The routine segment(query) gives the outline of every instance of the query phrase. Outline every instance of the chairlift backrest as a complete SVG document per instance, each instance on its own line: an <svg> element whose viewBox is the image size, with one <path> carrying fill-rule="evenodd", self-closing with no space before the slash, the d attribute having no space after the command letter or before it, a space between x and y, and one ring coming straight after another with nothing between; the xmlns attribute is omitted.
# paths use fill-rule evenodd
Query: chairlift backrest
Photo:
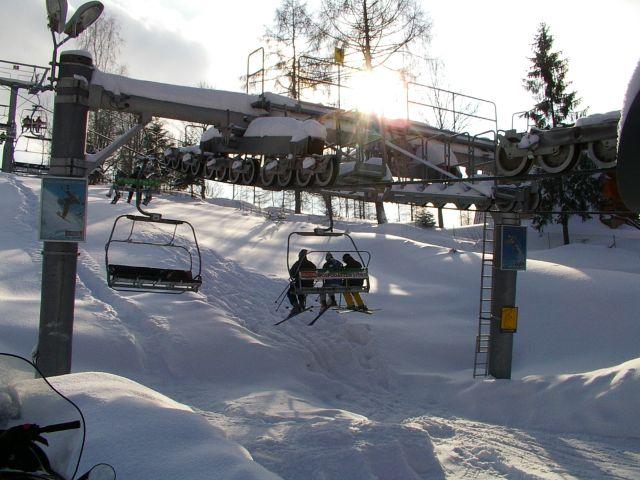
<svg viewBox="0 0 640 480"><path fill-rule="evenodd" d="M352 237L345 232L337 232L317 229L312 232L294 232L289 235L287 246L287 266L290 276L291 283L296 295L320 293L368 292L370 287L368 266L371 258L370 252L358 249ZM346 237L353 249L307 250L306 258L321 258L322 262L315 264L315 269L303 268L296 272L292 271L294 264L290 263L292 240L293 236L308 237L324 237L329 238ZM326 253L331 253L334 258L341 260L344 254L349 254L362 266L358 268L351 268L345 265L338 269L323 269Z"/></svg>
<svg viewBox="0 0 640 480"><path fill-rule="evenodd" d="M130 215L121 215L115 221L110 235L105 247L105 260L108 285L116 290L146 292L171 293L182 293L186 291L197 292L202 285L201 270L201 255L193 226L187 221L163 218L158 214L150 214L150 216ZM173 252L179 252L173 257L180 257L182 260L167 267L163 265L157 266L141 265L142 261L136 255L127 255L123 262L117 264L109 255L115 245L127 248L138 246L154 250L172 249ZM136 236L136 223L174 226L173 231L168 241L149 240L142 236ZM177 242L177 229L181 226L186 226L192 237L187 245L183 245ZM125 230L129 233L121 237L115 236L118 225L126 226L128 221L129 227Z"/></svg>

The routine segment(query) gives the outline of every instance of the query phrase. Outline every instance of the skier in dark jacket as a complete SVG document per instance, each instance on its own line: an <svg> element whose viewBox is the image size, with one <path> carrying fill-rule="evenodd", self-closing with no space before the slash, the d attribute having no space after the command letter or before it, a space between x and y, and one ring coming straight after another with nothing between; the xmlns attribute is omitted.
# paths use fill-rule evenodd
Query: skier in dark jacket
<svg viewBox="0 0 640 480"><path fill-rule="evenodd" d="M329 252L327 252L325 257L326 261L321 269L328 271L337 271L342 270L343 266L341 262L333 257L333 255ZM327 308L337 305L335 294L332 293L328 295L329 297L329 302L327 302L327 296L324 292L320 294L320 299L322 308ZM338 279L328 279L323 282L323 286L331 287L332 286L339 286L342 284L342 280Z"/></svg>
<svg viewBox="0 0 640 480"><path fill-rule="evenodd" d="M135 167L133 171L131 176L132 182L130 186L129 195L128 193L127 203L131 203L131 201L135 192L141 185L142 181L145 178L144 173L144 163L138 163Z"/></svg>
<svg viewBox="0 0 640 480"><path fill-rule="evenodd" d="M106 196L111 197L114 193L115 195L111 203L113 204L117 203L121 196L120 189L122 186L120 181L128 176L120 169L118 169L115 174L113 182Z"/></svg>
<svg viewBox="0 0 640 480"><path fill-rule="evenodd" d="M360 310L366 311L367 309L361 297L359 292L344 292L344 297L349 309ZM349 253L343 254L344 268L350 270L360 270L363 268L361 263L354 259ZM364 279L359 278L358 278L344 280L347 287L352 286L362 286L364 283Z"/></svg>
<svg viewBox="0 0 640 480"><path fill-rule="evenodd" d="M316 265L307 258L308 250L302 249L299 253L297 261L292 266L289 271L291 282L287 296L293 308L292 313L300 312L306 308L306 295L295 295L295 288L298 284L303 287L313 287L314 283L314 280L300 280L300 272L305 271L316 271Z"/></svg>

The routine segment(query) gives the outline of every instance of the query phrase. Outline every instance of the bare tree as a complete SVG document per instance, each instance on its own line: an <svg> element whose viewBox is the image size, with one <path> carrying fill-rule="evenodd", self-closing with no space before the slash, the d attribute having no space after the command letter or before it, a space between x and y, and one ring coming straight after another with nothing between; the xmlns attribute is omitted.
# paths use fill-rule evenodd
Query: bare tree
<svg viewBox="0 0 640 480"><path fill-rule="evenodd" d="M121 28L119 23L115 17L108 15L103 15L76 40L78 47L88 51L92 54L94 66L102 71L112 73L123 73L124 68L118 62L120 51L124 43L120 32Z"/></svg>
<svg viewBox="0 0 640 480"><path fill-rule="evenodd" d="M404 49L419 43L426 44L430 39L431 22L416 0L322 0L319 36L320 40L342 46L346 51L355 50L362 55L366 69L370 70L385 63L395 54L400 52Z"/></svg>
<svg viewBox="0 0 640 480"><path fill-rule="evenodd" d="M280 5L276 10L273 24L267 28L263 37L266 41L270 55L275 56L276 64L268 69L279 74L276 80L276 86L282 89L294 99L299 99L298 82L298 60L300 56L309 53L309 40L315 28L314 23L308 13L306 2L299 0L282 0Z"/></svg>
<svg viewBox="0 0 640 480"><path fill-rule="evenodd" d="M322 0L320 14L320 23L316 42L342 47L346 52L355 51L362 57L365 69L369 71L376 67L383 65L395 55L410 47L420 44L425 47L430 38L431 23L428 17L416 0ZM387 221L382 200L375 201L377 222L381 224Z"/></svg>
<svg viewBox="0 0 640 480"><path fill-rule="evenodd" d="M118 21L115 17L107 15L102 17L80 35L76 40L77 47L89 51L92 56L95 67L100 71L121 74L126 73L126 67L118 63L120 51L124 44L120 31L121 27ZM135 124L135 120L131 115L99 110L90 112L87 139L88 149L96 151L100 150L107 146L113 138ZM102 169L106 171L111 165L123 163L122 158L111 159ZM120 166L130 168L129 164ZM128 158L123 161L128 163Z"/></svg>
<svg viewBox="0 0 640 480"><path fill-rule="evenodd" d="M315 25L308 13L306 2L298 0L283 0L276 10L273 24L267 28L263 37L266 41L269 55L276 58L276 63L267 70L276 73L276 88L281 89L294 99L299 99L300 93L298 89L300 72L299 74L298 67L300 57L309 53L309 41L315 29ZM301 213L302 203L302 193L296 189L295 194L295 213Z"/></svg>

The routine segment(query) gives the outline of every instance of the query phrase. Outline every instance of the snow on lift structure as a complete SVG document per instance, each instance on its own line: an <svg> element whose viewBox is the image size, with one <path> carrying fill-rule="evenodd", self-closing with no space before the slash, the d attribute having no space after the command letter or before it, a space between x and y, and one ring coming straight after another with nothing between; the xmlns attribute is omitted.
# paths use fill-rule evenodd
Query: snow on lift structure
<svg viewBox="0 0 640 480"><path fill-rule="evenodd" d="M108 286L116 290L129 291L180 294L188 291L197 292L202 285L201 270L201 255L194 228L188 221L162 218L162 214L145 211L140 207L142 189L140 185L136 191L136 207L142 215L120 215L115 221L105 248L105 258ZM120 253L119 257L128 259L121 263L113 263L113 251L116 246L126 246L126 251L131 247L138 248L140 252L149 256L149 251L164 251L173 255L163 265L157 266L157 259L152 260L156 266L139 265L145 256ZM151 225L157 227L168 227L165 234L168 239L164 241L150 239L139 229ZM191 239L185 244L178 242L185 237L177 234L180 226ZM124 230L129 233L121 237L116 237L117 227L128 225ZM129 259L140 259L137 265L133 265Z"/></svg>
<svg viewBox="0 0 640 480"><path fill-rule="evenodd" d="M330 214L330 225L326 228L316 228L310 232L293 232L289 234L287 244L287 270L291 270L292 265L290 261L292 250L292 239L297 236L302 237L324 237L329 238L346 237L353 248L346 250L329 249L325 250L307 250L307 256L316 253L323 253L323 260L326 253L330 253L336 258L340 258L345 254L356 255L362 268L352 268L344 267L338 270L328 270L320 268L313 270L300 270L300 274L290 280L294 295L323 294L368 293L370 289L370 283L368 266L371 258L370 252L358 249L352 237L347 232L333 232L333 218ZM305 284L309 282L314 282L310 286ZM326 285L326 281L331 281L330 285Z"/></svg>

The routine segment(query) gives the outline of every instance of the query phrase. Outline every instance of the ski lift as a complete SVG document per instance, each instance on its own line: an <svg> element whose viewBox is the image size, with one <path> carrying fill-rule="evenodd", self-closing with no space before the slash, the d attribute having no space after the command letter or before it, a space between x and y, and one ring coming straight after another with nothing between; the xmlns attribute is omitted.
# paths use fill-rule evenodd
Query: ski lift
<svg viewBox="0 0 640 480"><path fill-rule="evenodd" d="M361 266L356 268L344 267L340 269L326 270L320 267L313 270L302 270L291 276L290 280L294 295L325 294L363 293L368 293L370 289L370 282L368 269L371 257L370 252L358 249L352 237L347 232L334 232L332 219L330 216L330 226L326 228L317 228L310 232L293 232L288 236L287 247L287 269L291 273L292 238L297 237L314 237L332 239L347 238L349 248L343 249L307 250L307 258L320 253L323 261L327 253L331 253L334 258L341 258L344 254L348 254L356 259Z"/></svg>
<svg viewBox="0 0 640 480"><path fill-rule="evenodd" d="M32 108L23 110L21 116L21 129L22 133L29 138L32 138L42 140L50 140L46 137L46 133L48 130L48 118L47 111L42 107L35 104Z"/></svg>
<svg viewBox="0 0 640 480"><path fill-rule="evenodd" d="M197 292L202 285L201 270L201 256L194 228L188 221L162 218L162 214L143 211L141 207L142 188L137 188L136 193L136 207L142 215L120 215L115 221L105 248L105 258L108 286L116 290L127 291L166 293L180 294L188 291ZM162 261L158 262L157 252L164 253ZM156 231L150 231L148 227L153 227Z"/></svg>

